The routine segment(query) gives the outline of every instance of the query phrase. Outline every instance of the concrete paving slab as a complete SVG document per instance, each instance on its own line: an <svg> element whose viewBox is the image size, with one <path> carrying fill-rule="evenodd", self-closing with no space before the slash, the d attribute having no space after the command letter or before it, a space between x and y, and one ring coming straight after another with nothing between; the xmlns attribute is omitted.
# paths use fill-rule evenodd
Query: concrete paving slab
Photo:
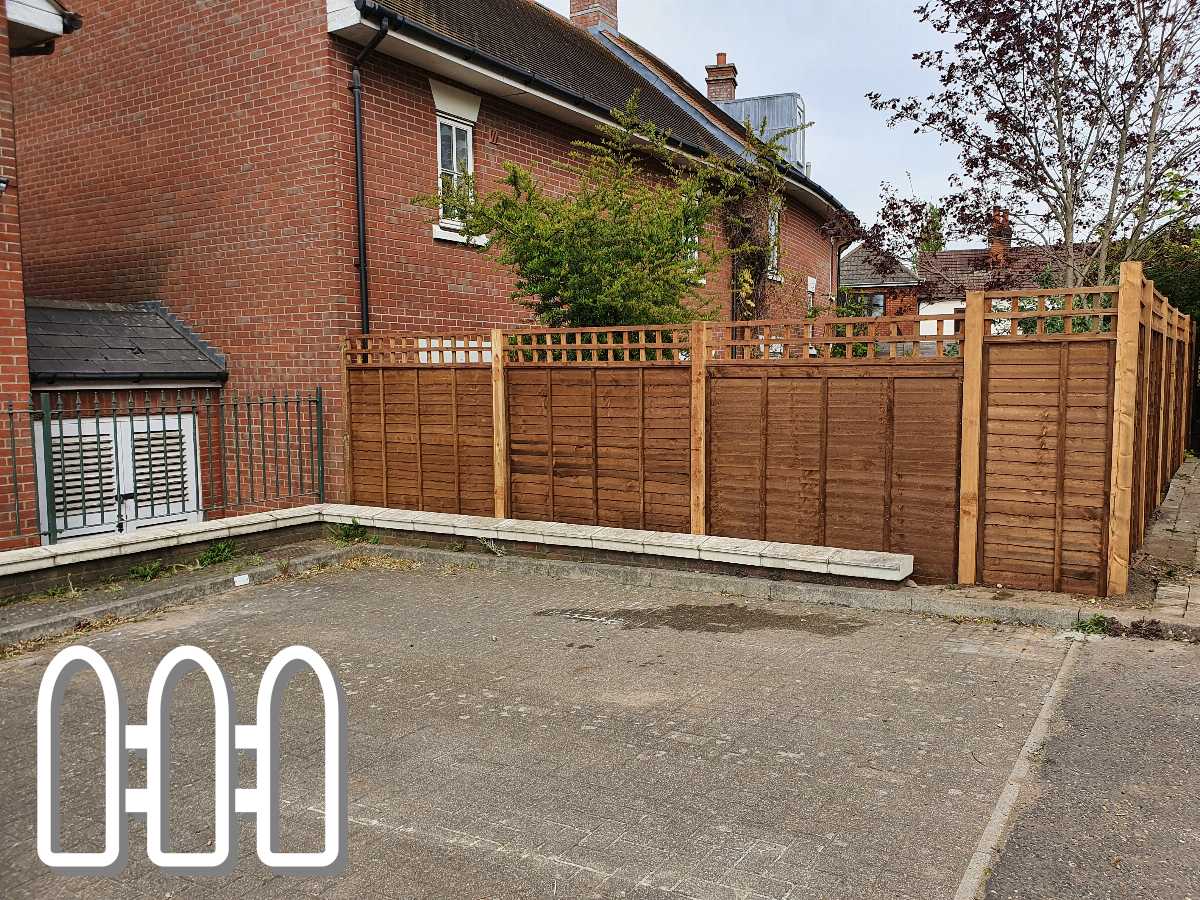
<svg viewBox="0 0 1200 900"><path fill-rule="evenodd" d="M132 722L145 721L145 691L153 668L168 649L190 642L212 652L232 681L242 721L249 721L260 673L274 652L296 642L316 648L338 672L349 700L350 749L350 865L337 879L281 879L264 870L252 851L253 828L242 825L243 858L233 874L213 879L162 875L145 861L140 825L131 838L133 864L117 881L60 878L42 868L33 850L34 706L38 682L51 648L0 663L0 725L7 747L0 769L0 878L6 897L101 896L592 896L918 898L951 896L1065 653L1065 645L1040 631L775 602L744 601L724 595L429 564L413 568L335 572L255 586L85 638L108 660L125 686ZM176 691L173 770L175 849L203 849L208 828L203 773L210 770L211 703L203 680L188 676ZM319 815L315 680L300 675L288 690L282 733L285 849L310 849ZM76 847L96 836L99 818L94 684L80 678L68 689L64 727L64 816ZM144 777L140 762L131 768L131 785Z"/></svg>
<svg viewBox="0 0 1200 900"><path fill-rule="evenodd" d="M1071 684L1053 721L1050 738L1043 750L1039 775L1020 810L985 890L988 900L1062 897L1080 900L1200 897L1200 816L1194 800L1200 791L1200 706L1196 701L1196 674L1200 669L1200 647L1173 643L1108 639L1085 643L1072 673Z"/></svg>

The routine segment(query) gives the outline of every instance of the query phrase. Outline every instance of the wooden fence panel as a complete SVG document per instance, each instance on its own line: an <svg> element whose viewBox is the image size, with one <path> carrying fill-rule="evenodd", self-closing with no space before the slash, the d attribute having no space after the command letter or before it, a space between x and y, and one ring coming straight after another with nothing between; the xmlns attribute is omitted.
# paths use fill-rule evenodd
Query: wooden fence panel
<svg viewBox="0 0 1200 900"><path fill-rule="evenodd" d="M690 371L687 367L675 369L649 368L643 370L644 383L643 468L646 529L673 532L688 532L690 524Z"/></svg>
<svg viewBox="0 0 1200 900"><path fill-rule="evenodd" d="M889 451L888 382L886 378L859 377L850 379L829 379L826 408L827 436L825 487L825 537L827 545L854 549L886 549L888 542L886 515L886 455Z"/></svg>
<svg viewBox="0 0 1200 900"><path fill-rule="evenodd" d="M981 574L984 582L1021 588L1096 593L1103 591L1106 561L1107 507L1106 499L1111 451L1112 341L1042 341L985 343L984 462L982 506Z"/></svg>
<svg viewBox="0 0 1200 900"><path fill-rule="evenodd" d="M961 411L961 368L956 365L907 365L897 368L873 362L856 365L731 365L713 368L709 376L709 532L721 536L912 553L918 579L947 582L955 578L958 481L958 434Z"/></svg>
<svg viewBox="0 0 1200 900"><path fill-rule="evenodd" d="M893 393L893 426L889 523L889 549L894 552L911 553L916 561L915 574L920 578L941 582L952 582L957 578L957 544L961 406L962 398L962 376L956 371L948 376L915 378L895 377Z"/></svg>
<svg viewBox="0 0 1200 900"><path fill-rule="evenodd" d="M455 513L490 515L493 509L492 487L490 371L478 368L398 368L350 369L347 374L349 421L347 438L352 465L350 472L351 496L357 503Z"/></svg>
<svg viewBox="0 0 1200 900"><path fill-rule="evenodd" d="M644 460L643 456L646 396L644 368L632 369L605 369L597 372L596 418L598 515L596 524L611 527L645 529Z"/></svg>
<svg viewBox="0 0 1200 900"><path fill-rule="evenodd" d="M374 373L382 378L381 400L385 412L387 451L382 460L386 461L388 473L385 505L417 509L424 509L422 472L423 448L418 446L418 398L420 391L420 371L414 368L404 369L377 369ZM362 426L366 424L361 417L356 417L354 433L357 437ZM354 470L356 488L360 483L360 468L357 458Z"/></svg>
<svg viewBox="0 0 1200 900"><path fill-rule="evenodd" d="M1132 263L1124 263L1120 287L971 292L966 315L723 323L617 329L532 329L449 335L353 336L346 342L347 466L352 500L365 504L912 553L917 577L1090 593L1125 590L1130 560L1182 457L1193 374L1195 329ZM933 317L937 335L918 332Z"/></svg>
<svg viewBox="0 0 1200 900"><path fill-rule="evenodd" d="M551 464L551 384L548 370L506 371L506 384L508 397L510 486L509 491L510 514L515 519L552 520L554 511L552 492L553 482Z"/></svg>
<svg viewBox="0 0 1200 900"><path fill-rule="evenodd" d="M689 528L689 372L687 368L622 367L604 368L582 365L574 367L514 368L507 371L511 484L510 513L517 518L684 532Z"/></svg>
<svg viewBox="0 0 1200 900"><path fill-rule="evenodd" d="M763 381L758 377L736 378L714 378L710 376L708 390L708 531L713 535L763 539L764 523L761 499L765 481L764 462L761 451Z"/></svg>
<svg viewBox="0 0 1200 900"><path fill-rule="evenodd" d="M792 543L816 545L824 544L824 490L823 477L825 451L825 403L828 381L822 378L779 377L768 381L768 428L766 482L766 527L763 533L772 540ZM722 380L715 380L714 385L722 384Z"/></svg>

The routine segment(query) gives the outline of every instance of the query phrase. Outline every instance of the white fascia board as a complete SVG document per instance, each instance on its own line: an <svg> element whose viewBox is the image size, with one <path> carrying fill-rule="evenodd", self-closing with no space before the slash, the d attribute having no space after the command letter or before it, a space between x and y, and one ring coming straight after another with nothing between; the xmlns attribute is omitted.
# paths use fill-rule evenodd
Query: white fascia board
<svg viewBox="0 0 1200 900"><path fill-rule="evenodd" d="M530 86L524 85L472 62L462 60L437 48L422 43L406 35L390 32L377 48L377 52L402 60L429 72L479 91L542 113L552 118L592 131L611 123L605 118L572 105ZM357 9L347 0L328 0L328 31L356 44L365 45L378 31L375 25L362 19Z"/></svg>
<svg viewBox="0 0 1200 900"><path fill-rule="evenodd" d="M6 0L6 14L9 22L16 23L43 34L47 40L63 36L63 8L51 0Z"/></svg>
<svg viewBox="0 0 1200 900"><path fill-rule="evenodd" d="M823 216L827 219L833 219L838 210L817 193L789 176L785 176L784 193L805 207Z"/></svg>

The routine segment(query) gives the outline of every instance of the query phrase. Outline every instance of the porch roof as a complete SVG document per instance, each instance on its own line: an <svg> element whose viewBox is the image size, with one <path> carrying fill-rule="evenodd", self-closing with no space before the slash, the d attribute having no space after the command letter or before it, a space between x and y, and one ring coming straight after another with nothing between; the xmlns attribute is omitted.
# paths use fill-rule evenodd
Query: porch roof
<svg viewBox="0 0 1200 900"><path fill-rule="evenodd" d="M224 356L209 345L158 302L108 303L65 301L30 301L26 310L30 379L36 384L79 381L131 382L162 381L223 381L228 377Z"/></svg>

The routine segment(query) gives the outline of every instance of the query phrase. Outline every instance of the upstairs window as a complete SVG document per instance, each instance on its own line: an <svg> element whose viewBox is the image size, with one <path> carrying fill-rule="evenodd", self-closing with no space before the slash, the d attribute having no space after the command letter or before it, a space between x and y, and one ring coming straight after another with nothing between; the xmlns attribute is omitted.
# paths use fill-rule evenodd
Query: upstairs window
<svg viewBox="0 0 1200 900"><path fill-rule="evenodd" d="M473 174L473 126L445 116L439 116L437 120L438 127L439 179L439 190L443 198L457 190L465 177ZM442 225L446 227L462 226L460 222L443 206L441 213Z"/></svg>
<svg viewBox="0 0 1200 900"><path fill-rule="evenodd" d="M781 280L780 266L781 248L780 223L781 203L777 200L772 203L768 219L768 247L769 251L768 268L768 276L775 280Z"/></svg>

